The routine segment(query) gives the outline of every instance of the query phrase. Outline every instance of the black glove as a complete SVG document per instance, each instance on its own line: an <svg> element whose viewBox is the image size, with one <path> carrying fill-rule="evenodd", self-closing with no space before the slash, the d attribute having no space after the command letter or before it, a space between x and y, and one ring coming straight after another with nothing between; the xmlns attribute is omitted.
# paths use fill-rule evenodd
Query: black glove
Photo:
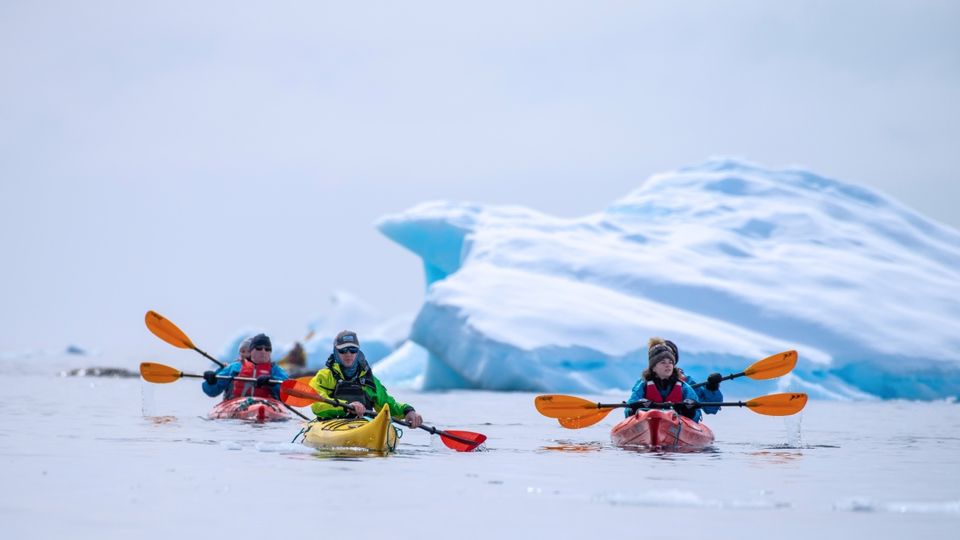
<svg viewBox="0 0 960 540"><path fill-rule="evenodd" d="M708 376L705 386L707 390L714 392L718 391L721 382L723 377L720 373L713 373Z"/></svg>
<svg viewBox="0 0 960 540"><path fill-rule="evenodd" d="M215 371L208 371L203 372L203 377L205 381L208 385L215 386L218 382Z"/></svg>
<svg viewBox="0 0 960 540"><path fill-rule="evenodd" d="M681 415L692 419L694 416L696 408L696 402L692 400L688 399L673 405L673 407L676 412Z"/></svg>
<svg viewBox="0 0 960 540"><path fill-rule="evenodd" d="M636 413L636 410L649 408L651 404L651 401L646 399L642 399L638 401L631 403L629 407L631 413Z"/></svg>
<svg viewBox="0 0 960 540"><path fill-rule="evenodd" d="M255 384L255 388L261 388L270 384L270 375L263 375L258 377L257 378Z"/></svg>

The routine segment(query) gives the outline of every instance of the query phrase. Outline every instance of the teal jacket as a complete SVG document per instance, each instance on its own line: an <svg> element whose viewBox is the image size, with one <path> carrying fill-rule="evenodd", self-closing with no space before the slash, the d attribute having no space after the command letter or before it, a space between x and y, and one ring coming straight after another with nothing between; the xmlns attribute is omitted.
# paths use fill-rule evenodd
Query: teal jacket
<svg viewBox="0 0 960 540"><path fill-rule="evenodd" d="M209 385L205 380L202 384L202 389L204 393L211 397L215 397L221 393L224 393L224 400L228 400L233 398L234 381L231 379L218 379L217 385ZM240 373L242 365L241 361L236 361L222 368L215 373L220 376L235 377ZM290 378L286 371L275 363L273 363L270 375L271 379L283 381ZM275 399L280 400L279 390L279 384L270 385L271 392ZM251 386L255 383L246 383Z"/></svg>
<svg viewBox="0 0 960 540"><path fill-rule="evenodd" d="M647 381L642 378L635 383L628 401L630 403L644 399L646 386ZM699 401L697 393L687 382L681 382L682 394L682 399L685 400ZM675 385L672 385L665 390L657 388L661 395L662 399L666 398ZM697 422L701 422L702 414L701 409L697 408L692 419ZM625 411L625 416L629 416L633 413L628 407Z"/></svg>

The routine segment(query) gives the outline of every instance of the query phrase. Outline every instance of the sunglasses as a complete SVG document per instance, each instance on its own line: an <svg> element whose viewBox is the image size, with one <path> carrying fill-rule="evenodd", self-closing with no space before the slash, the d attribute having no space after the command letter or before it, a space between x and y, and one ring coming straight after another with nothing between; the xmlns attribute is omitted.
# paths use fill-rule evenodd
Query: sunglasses
<svg viewBox="0 0 960 540"><path fill-rule="evenodd" d="M359 348L351 346L352 347L347 347L339 349L337 350L341 353L346 353L355 354L359 352Z"/></svg>
<svg viewBox="0 0 960 540"><path fill-rule="evenodd" d="M259 346L252 349L254 350L271 352L273 348L269 347Z"/></svg>

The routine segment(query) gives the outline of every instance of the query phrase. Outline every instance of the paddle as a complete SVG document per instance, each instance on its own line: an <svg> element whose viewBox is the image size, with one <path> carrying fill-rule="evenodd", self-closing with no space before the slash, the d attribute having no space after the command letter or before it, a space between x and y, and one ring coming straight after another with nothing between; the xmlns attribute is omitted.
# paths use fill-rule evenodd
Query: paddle
<svg viewBox="0 0 960 540"><path fill-rule="evenodd" d="M743 376L756 380L766 380L775 378L789 373L795 366L798 358L797 351L793 350L788 350L767 357L752 364L742 372L736 374L732 374L722 377L721 381L729 380ZM707 385L706 381L693 385L693 388L697 388Z"/></svg>
<svg viewBox="0 0 960 540"><path fill-rule="evenodd" d="M564 395L543 395L535 397L535 407L544 416L557 419L562 426L573 429L580 428L595 424L603 419L614 409L629 407L640 402L607 404L592 402L582 398ZM694 407L746 407L755 413L771 416L785 416L794 414L803 409L807 401L807 395L803 393L780 393L758 397L747 401L727 402L709 402L695 403ZM642 407L652 409L672 409L676 403L650 403Z"/></svg>
<svg viewBox="0 0 960 540"><path fill-rule="evenodd" d="M162 384L174 382L184 377L191 378L197 378L204 379L203 375L182 372L172 367L166 365L149 362L144 362L140 364L140 373L144 380L154 383ZM236 376L232 377L225 375L216 375L217 378L223 380L235 380L247 382L256 382L257 378ZM268 383L280 385L283 381L270 379Z"/></svg>
<svg viewBox="0 0 960 540"><path fill-rule="evenodd" d="M145 323L152 333L164 341L178 348L190 349L194 350L223 368L225 364L219 361L207 353L195 346L188 336L173 323L161 315L151 310L145 314ZM286 408L304 420L310 421L308 417L284 403ZM192 375L182 374L181 376L194 376ZM236 378L240 381L245 379Z"/></svg>
<svg viewBox="0 0 960 540"><path fill-rule="evenodd" d="M152 333L164 341L176 347L186 349L192 349L196 351L221 367L225 367L225 364L216 359L204 351L195 346L187 335L173 323L161 315L151 310L146 313L145 318L146 325Z"/></svg>
<svg viewBox="0 0 960 540"><path fill-rule="evenodd" d="M338 400L327 398L318 394L312 387L296 380L287 380L282 383L280 392L282 401L295 406L305 406L318 401L339 407L346 407L346 403ZM460 452L468 452L474 450L488 438L484 434L458 430L441 430L421 424L418 428L440 436L441 440L447 447ZM391 419L396 423L409 427L409 423L404 420ZM365 416L375 416L374 411L366 411Z"/></svg>

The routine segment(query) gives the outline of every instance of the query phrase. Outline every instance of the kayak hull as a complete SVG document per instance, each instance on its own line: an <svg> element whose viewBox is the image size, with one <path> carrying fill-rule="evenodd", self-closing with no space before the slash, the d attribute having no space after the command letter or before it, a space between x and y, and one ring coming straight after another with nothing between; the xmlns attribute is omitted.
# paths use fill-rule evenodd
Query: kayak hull
<svg viewBox="0 0 960 540"><path fill-rule="evenodd" d="M392 452L396 448L397 438L397 430L392 424L389 408L385 405L374 419L357 418L317 420L308 423L302 441L305 445L320 449L339 448L359 449L382 453Z"/></svg>
<svg viewBox="0 0 960 540"><path fill-rule="evenodd" d="M241 397L223 401L216 405L207 416L212 419L237 419L251 421L259 423L277 421L285 421L291 418L290 414L279 401L270 398L250 397Z"/></svg>
<svg viewBox="0 0 960 540"><path fill-rule="evenodd" d="M617 447L632 448L645 448L679 450L698 450L710 446L714 441L714 434L706 424L696 422L671 410L654 410L640 410L613 427L611 431L611 440Z"/></svg>

